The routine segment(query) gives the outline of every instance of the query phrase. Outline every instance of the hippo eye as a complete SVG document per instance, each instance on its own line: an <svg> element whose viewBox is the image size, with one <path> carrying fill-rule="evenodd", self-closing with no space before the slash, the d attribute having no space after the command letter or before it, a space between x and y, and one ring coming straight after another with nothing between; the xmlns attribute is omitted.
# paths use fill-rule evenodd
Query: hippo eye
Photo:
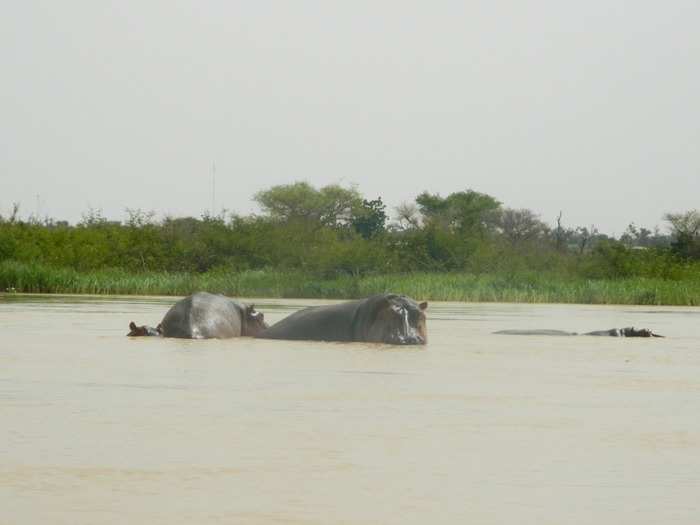
<svg viewBox="0 0 700 525"><path fill-rule="evenodd" d="M402 317L403 317L406 310L405 309L405 308L399 305L391 305L391 309L398 315Z"/></svg>

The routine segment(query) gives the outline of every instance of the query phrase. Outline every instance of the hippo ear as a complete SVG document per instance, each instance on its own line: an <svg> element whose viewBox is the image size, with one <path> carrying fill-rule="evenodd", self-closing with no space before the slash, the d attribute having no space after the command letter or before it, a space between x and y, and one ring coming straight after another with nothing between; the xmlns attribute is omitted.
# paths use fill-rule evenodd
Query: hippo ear
<svg viewBox="0 0 700 525"><path fill-rule="evenodd" d="M428 302L426 301L425 301L419 304L420 311L421 310L426 310L428 306Z"/></svg>
<svg viewBox="0 0 700 525"><path fill-rule="evenodd" d="M143 335L141 331L137 325L132 321L129 325L130 332L126 335L129 336L138 336Z"/></svg>
<svg viewBox="0 0 700 525"><path fill-rule="evenodd" d="M246 315L248 318L255 319L262 318L262 313L260 312L255 311L254 306L255 305L250 305L246 307Z"/></svg>

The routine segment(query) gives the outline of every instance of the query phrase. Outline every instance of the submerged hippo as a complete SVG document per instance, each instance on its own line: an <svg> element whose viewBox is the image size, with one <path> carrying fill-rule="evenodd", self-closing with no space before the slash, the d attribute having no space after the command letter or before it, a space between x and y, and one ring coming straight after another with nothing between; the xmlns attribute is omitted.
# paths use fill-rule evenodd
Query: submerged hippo
<svg viewBox="0 0 700 525"><path fill-rule="evenodd" d="M198 292L175 303L166 314L160 324L155 328L147 326L137 326L134 322L130 323L128 336L158 336L195 339L216 338L221 339L242 336L254 336L267 327L262 313L255 311L253 304L249 306L220 295L216 295L205 292Z"/></svg>
<svg viewBox="0 0 700 525"><path fill-rule="evenodd" d="M424 302L419 304L411 298L402 295L382 294L360 300L325 306L310 307L296 312L260 333L255 337L271 339L331 341L379 342L393 344L426 344L427 336L425 311L428 305Z"/></svg>
<svg viewBox="0 0 700 525"><path fill-rule="evenodd" d="M630 337L665 337L654 333L648 329L636 329L632 327L626 327L619 329L615 328L607 330L594 331L581 334L574 332L569 332L558 330L549 330L545 329L537 330L505 330L494 332L495 334L518 335L543 335L566 336L584 335L595 336Z"/></svg>

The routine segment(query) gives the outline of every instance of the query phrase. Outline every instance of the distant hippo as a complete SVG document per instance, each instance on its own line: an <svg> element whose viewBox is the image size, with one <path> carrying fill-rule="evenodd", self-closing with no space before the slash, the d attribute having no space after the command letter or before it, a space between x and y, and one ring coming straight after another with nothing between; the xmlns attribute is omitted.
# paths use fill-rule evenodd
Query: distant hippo
<svg viewBox="0 0 700 525"><path fill-rule="evenodd" d="M406 345L411 344L425 344L427 340L426 320L425 313L427 302L419 303L408 297L392 294L381 294L360 300L325 306L310 307L296 312L258 334L257 338L296 340L375 342Z"/></svg>
<svg viewBox="0 0 700 525"><path fill-rule="evenodd" d="M166 314L160 324L155 328L147 326L137 326L134 322L130 323L128 336L157 336L198 339L213 338L221 339L242 336L254 336L267 327L262 313L255 311L253 304L249 306L220 295L216 295L205 292L198 292L175 303Z"/></svg>
<svg viewBox="0 0 700 525"><path fill-rule="evenodd" d="M632 327L627 327L619 329L615 328L607 330L594 331L581 334L574 332L569 332L558 330L549 330L545 329L537 330L505 330L494 332L495 334L516 335L543 335L566 336L584 335L595 336L630 337L665 337L654 333L648 329L636 329Z"/></svg>

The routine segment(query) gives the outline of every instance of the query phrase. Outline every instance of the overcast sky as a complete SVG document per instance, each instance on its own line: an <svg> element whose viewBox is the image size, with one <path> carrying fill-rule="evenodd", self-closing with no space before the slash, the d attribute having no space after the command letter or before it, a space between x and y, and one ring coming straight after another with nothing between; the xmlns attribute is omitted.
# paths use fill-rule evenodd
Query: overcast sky
<svg viewBox="0 0 700 525"><path fill-rule="evenodd" d="M318 186L334 183L355 184L368 199L380 196L390 208L426 190L444 195L469 188L492 195L508 207L532 209L551 224L561 209L566 226L596 226L605 233L621 233L630 222L647 227L663 224L663 213L700 208L700 4L697 0L479 1L210 1L41 1L4 2L0 23L0 213L6 215L13 202L20 202L22 214L37 213L74 222L91 206L111 218L124 219L124 208L139 208L163 214L198 216L212 206L212 163L216 165L216 212L223 207L240 214L258 211L251 198L258 190L303 179Z"/></svg>

